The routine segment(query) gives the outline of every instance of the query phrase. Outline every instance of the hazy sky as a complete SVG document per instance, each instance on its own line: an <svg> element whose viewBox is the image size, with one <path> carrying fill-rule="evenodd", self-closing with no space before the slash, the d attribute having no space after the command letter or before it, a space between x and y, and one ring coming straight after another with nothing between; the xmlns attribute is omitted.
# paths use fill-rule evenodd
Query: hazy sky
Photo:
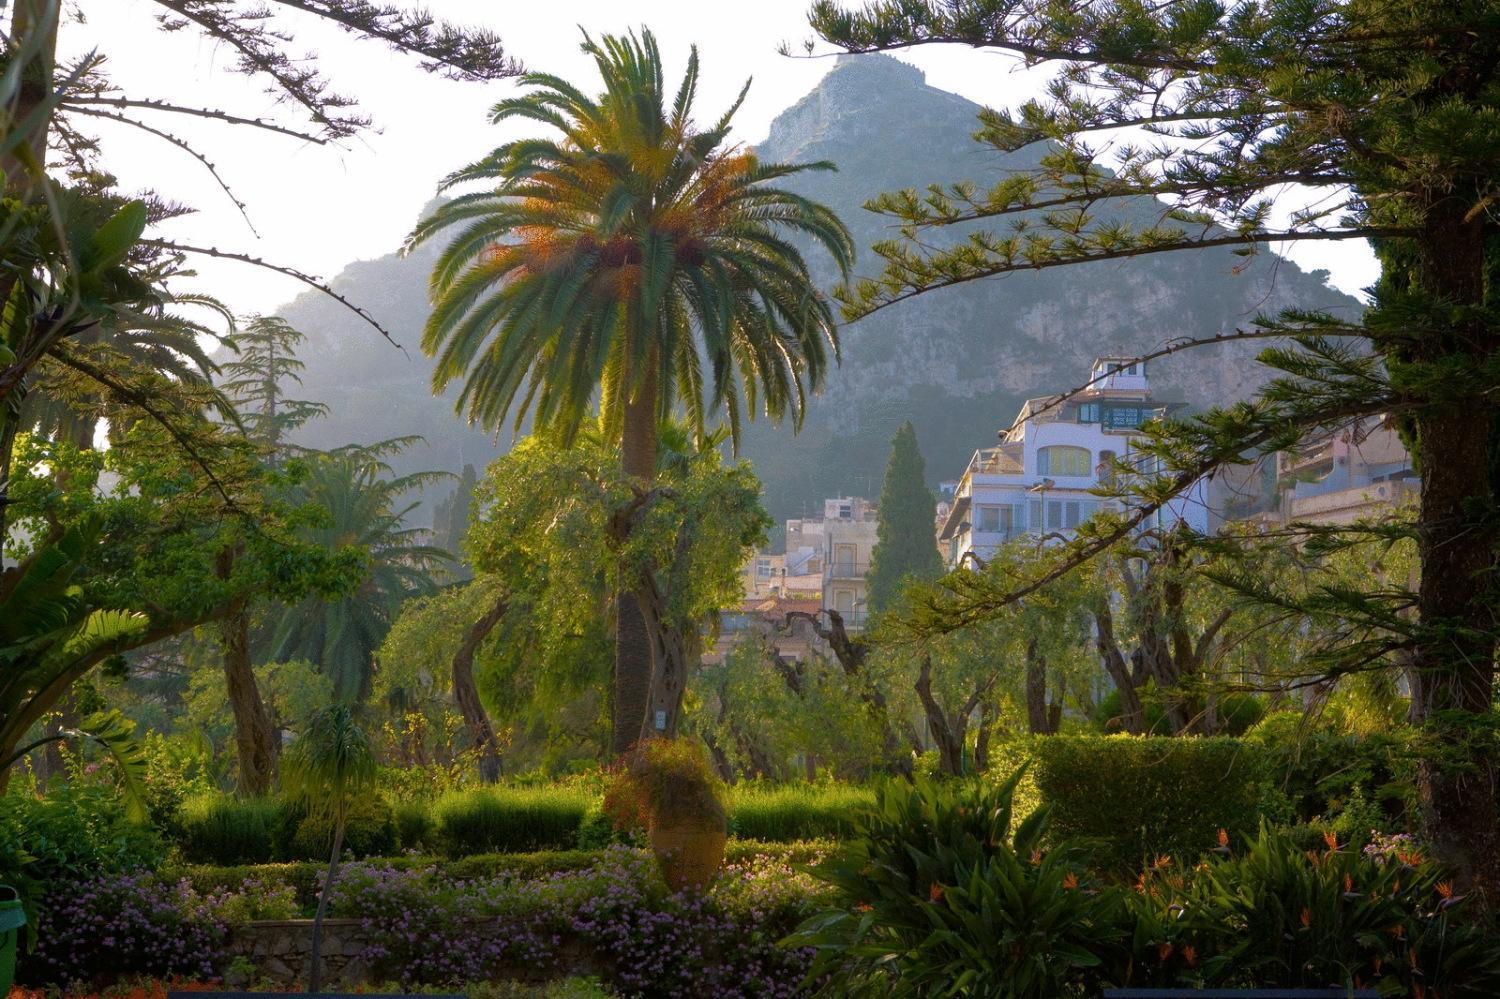
<svg viewBox="0 0 1500 999"><path fill-rule="evenodd" d="M378 43L360 42L307 16L288 14L285 21L299 29L298 51L316 50L336 90L357 98L378 129L337 147L323 147L209 122L154 114L150 122L193 139L249 208L254 234L202 167L169 145L119 125L101 121L96 128L124 188L155 187L201 209L197 215L168 224L166 235L266 257L329 278L350 260L379 256L396 248L444 173L481 155L508 135L485 120L488 106L518 89L513 82L478 84L439 80ZM739 139L752 143L764 137L771 118L815 86L833 60L782 57L777 45L807 38L806 0L758 0L752 4L677 0L507 0L431 0L429 6L442 17L493 28L527 67L557 73L588 88L595 82L591 64L579 51L580 25L596 34L648 24L657 34L674 75L694 42L701 52L700 118L718 114L749 75L755 82L736 122ZM64 48L74 53L96 45L110 57L108 71L134 97L157 97L298 123L294 107L276 106L260 84L226 71L234 55L187 32L164 36L153 20L161 8L147 0L78 0L88 23L64 28ZM946 46L920 48L899 56L925 70L928 83L994 107L1015 104L1034 92L1038 79L1001 54ZM269 311L302 290L294 281L239 265L204 261L203 285L239 311ZM1326 267L1336 285L1353 293L1373 281L1375 265L1366 245L1303 243L1292 256L1305 267Z"/></svg>

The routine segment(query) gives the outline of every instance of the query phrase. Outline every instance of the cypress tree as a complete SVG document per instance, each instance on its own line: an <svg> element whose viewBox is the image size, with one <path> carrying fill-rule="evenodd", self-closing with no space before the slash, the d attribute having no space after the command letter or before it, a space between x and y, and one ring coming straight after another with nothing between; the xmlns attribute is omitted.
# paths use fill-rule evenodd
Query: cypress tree
<svg viewBox="0 0 1500 999"><path fill-rule="evenodd" d="M943 566L935 541L936 499L925 483L925 462L921 454L913 425L907 420L895 434L879 500L877 541L868 578L868 603L872 612L879 613L894 603L904 584L911 580L930 580L942 574Z"/></svg>

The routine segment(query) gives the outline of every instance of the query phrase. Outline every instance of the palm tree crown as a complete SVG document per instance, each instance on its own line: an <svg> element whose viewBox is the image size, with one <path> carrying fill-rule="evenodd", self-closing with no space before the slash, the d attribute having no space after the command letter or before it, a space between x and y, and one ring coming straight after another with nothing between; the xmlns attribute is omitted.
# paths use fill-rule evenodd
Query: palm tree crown
<svg viewBox="0 0 1500 999"><path fill-rule="evenodd" d="M737 442L742 412L801 418L806 392L819 386L838 345L834 314L815 288L804 256L787 237L801 234L826 249L846 276L854 254L849 232L828 208L768 183L807 170L832 170L831 163L768 164L728 141L730 121L750 86L712 126L699 131L691 116L699 70L696 50L669 106L658 45L650 31L583 42L602 76L605 90L593 98L555 75L529 74L522 79L533 91L493 106L492 122L526 118L552 127L559 136L512 141L452 175L443 186L482 182L488 189L458 196L421 223L409 241L412 246L458 226L430 278L435 307L424 333L423 348L437 357L435 388L465 377L458 405L474 423L497 427L517 400L516 422L533 410L539 423L556 424L569 440L591 408L598 387L605 425L617 431L626 405L647 406L652 423L680 404L695 431L703 431L707 413L723 407Z"/></svg>

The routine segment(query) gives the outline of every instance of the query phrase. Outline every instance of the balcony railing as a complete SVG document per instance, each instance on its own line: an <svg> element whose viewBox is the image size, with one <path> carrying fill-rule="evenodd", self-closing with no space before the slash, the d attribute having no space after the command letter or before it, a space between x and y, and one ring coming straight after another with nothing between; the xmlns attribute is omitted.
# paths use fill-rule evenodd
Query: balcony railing
<svg viewBox="0 0 1500 999"><path fill-rule="evenodd" d="M864 579L868 573L870 567L868 562L841 561L835 560L826 566L823 576L824 580L857 580Z"/></svg>

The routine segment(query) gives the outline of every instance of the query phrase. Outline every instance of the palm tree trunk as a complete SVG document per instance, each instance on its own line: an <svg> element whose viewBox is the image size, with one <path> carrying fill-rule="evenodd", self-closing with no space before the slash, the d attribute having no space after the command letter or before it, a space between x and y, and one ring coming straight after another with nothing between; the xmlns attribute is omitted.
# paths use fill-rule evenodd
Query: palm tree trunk
<svg viewBox="0 0 1500 999"><path fill-rule="evenodd" d="M330 893L338 872L345 822L341 816L335 822L333 841L327 874L322 888L314 918L308 981L308 992L318 993L321 982L321 970L322 928Z"/></svg>
<svg viewBox="0 0 1500 999"><path fill-rule="evenodd" d="M617 754L627 751L638 741L644 728L650 730L646 717L653 671L652 642L640 603L640 592L627 581L628 574L622 564L620 592L616 596L616 634L613 718L613 750ZM644 488L650 488L655 478L657 458L658 402L657 382L653 364L652 372L641 385L635 397L625 403L623 415L622 451L623 471Z"/></svg>

